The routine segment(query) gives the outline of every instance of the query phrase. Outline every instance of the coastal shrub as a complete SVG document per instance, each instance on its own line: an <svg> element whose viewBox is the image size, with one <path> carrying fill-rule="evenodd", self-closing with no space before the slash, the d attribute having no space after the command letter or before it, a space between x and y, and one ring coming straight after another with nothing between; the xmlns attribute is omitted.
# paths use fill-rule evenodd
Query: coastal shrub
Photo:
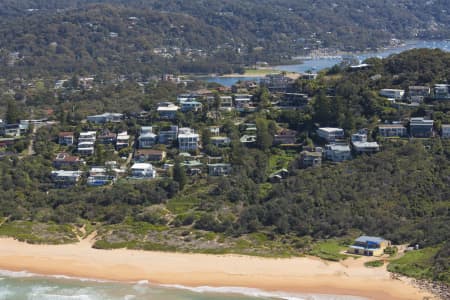
<svg viewBox="0 0 450 300"><path fill-rule="evenodd" d="M366 262L363 264L367 267L380 267L384 265L384 261L382 260L377 260L373 261Z"/></svg>

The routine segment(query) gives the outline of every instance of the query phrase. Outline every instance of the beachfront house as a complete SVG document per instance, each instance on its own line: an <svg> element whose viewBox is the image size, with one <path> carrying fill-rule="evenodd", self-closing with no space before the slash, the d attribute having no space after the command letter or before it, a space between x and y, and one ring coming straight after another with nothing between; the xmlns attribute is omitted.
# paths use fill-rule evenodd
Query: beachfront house
<svg viewBox="0 0 450 300"><path fill-rule="evenodd" d="M391 245L390 241L384 239L380 237L366 236L361 236L356 239L352 245L348 249L348 253L355 254L370 256L380 256L384 254L384 250Z"/></svg>

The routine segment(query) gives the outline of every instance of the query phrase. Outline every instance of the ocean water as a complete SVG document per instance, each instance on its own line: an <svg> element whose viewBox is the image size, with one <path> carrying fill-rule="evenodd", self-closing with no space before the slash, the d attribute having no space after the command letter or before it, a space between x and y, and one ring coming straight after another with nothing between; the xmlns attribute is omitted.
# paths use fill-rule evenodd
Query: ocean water
<svg viewBox="0 0 450 300"><path fill-rule="evenodd" d="M0 271L0 300L223 300L227 299L234 300L276 299L297 300L363 300L364 298L351 296L296 294L292 294L280 292L265 292L257 289L230 287L215 288L211 287L201 287L191 288L180 286L168 286L154 285L145 280L133 283L124 283L77 278L72 278L64 276L42 276L25 272Z"/></svg>
<svg viewBox="0 0 450 300"><path fill-rule="evenodd" d="M384 58L390 55L416 48L430 48L432 49L437 48L446 51L450 51L450 40L434 41L417 40L415 41L408 41L404 44L398 47L383 50L376 52L361 53L360 55L354 55L362 61L371 57L377 57ZM301 64L299 64L276 66L272 68L282 71L295 72L301 73L309 71L317 72L324 69L329 68L341 62L343 58L327 58L319 57L303 61ZM240 80L247 80L259 82L260 78L258 77L202 77L202 79L209 82L215 82L225 86L231 86Z"/></svg>

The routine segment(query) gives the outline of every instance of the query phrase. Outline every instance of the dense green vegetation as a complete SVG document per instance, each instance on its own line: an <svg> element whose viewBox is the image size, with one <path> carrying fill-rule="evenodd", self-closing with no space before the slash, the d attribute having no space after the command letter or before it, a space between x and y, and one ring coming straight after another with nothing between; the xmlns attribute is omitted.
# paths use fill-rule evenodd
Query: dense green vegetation
<svg viewBox="0 0 450 300"><path fill-rule="evenodd" d="M97 0L55 1L21 0L17 1L3 1L0 5L0 61L3 67L11 66L11 53L19 52L14 67L1 68L4 75L35 74L111 73L131 76L139 74L146 78L150 75L175 72L196 73L242 71L242 66L266 60L272 63L284 62L294 55L302 54L318 48L330 48L350 51L372 49L388 44L391 38L416 39L450 38L449 25L450 21L444 0L429 2L404 0L393 3L386 1L338 0L331 5L327 0L315 1L271 0L257 1L211 0L205 6L204 1L152 0ZM168 48L170 56L155 55L155 48Z"/></svg>
<svg viewBox="0 0 450 300"><path fill-rule="evenodd" d="M72 241L76 234L70 234L68 225L90 225L98 230L97 248L128 248L216 253L236 252L257 255L299 255L308 253L335 260L343 258L340 252L350 239L361 233L382 236L396 243L417 243L436 252L423 261L428 267L425 277L448 281L448 241L450 237L450 141L438 137L430 139L400 139L384 140L377 137L375 128L379 121L402 120L411 116L428 116L436 120L436 128L450 121L449 103L430 101L418 107L403 105L393 106L376 92L380 88L447 82L450 68L450 54L435 50L414 50L382 60L372 59L370 70L353 71L341 65L320 74L316 80L298 80L291 89L295 92L307 93L312 101L301 110L277 110L270 101L281 97L262 88L252 89L259 111L251 114L217 112L216 103L205 103L204 111L197 113L179 113L174 123L194 128L204 135L204 152L208 155L221 156L233 166L232 174L226 177L186 176L175 147L165 147L174 166L171 174L151 181L134 181L123 179L111 186L94 188L81 185L57 190L51 180L52 160L59 151L75 152L74 148L58 146L55 142L59 131L96 129L126 130L134 136L143 125L167 126L167 120L160 120L153 114L157 101L174 100L176 94L206 86L195 82L183 88L170 83L152 81L142 87L127 81L118 85L98 82L92 90L71 87L54 93L53 86L36 80L33 87L25 90L27 107L37 110L50 107L55 109L51 117L60 123L38 129L34 137L34 155L22 154L31 136L30 132L22 142L2 149L11 154L0 159L0 216L9 218L0 228L0 235L13 236L33 242L43 242L48 236L46 232L64 232L55 242ZM371 156L364 155L340 164L324 163L320 168L300 169L299 150L313 144L324 145L313 130L319 126L342 126L348 135L361 128L368 128L371 139L377 139L382 143L383 151ZM128 118L119 124L96 125L80 122L89 112L102 112L107 109L126 112ZM280 124L298 131L299 147L286 149L272 145L274 135ZM209 125L220 125L223 133L231 139L231 145L221 148L212 146L204 132ZM1 100L6 104L9 118L17 119L23 105L24 98L4 94ZM100 164L110 159L123 162L113 150L101 146L95 155L87 159L89 164ZM256 139L255 145L245 146L238 140L246 131L245 122L255 123ZM267 182L269 174L281 168L289 169L289 177L278 183ZM142 109L150 110L149 116L143 119L133 118L133 113ZM400 266L395 269L406 274Z"/></svg>
<svg viewBox="0 0 450 300"><path fill-rule="evenodd" d="M402 257L389 263L388 268L389 271L399 273L408 276L423 279L430 279L443 281L450 284L450 275L449 244L448 242L440 247L435 247L427 248L415 251L411 251L407 253Z"/></svg>

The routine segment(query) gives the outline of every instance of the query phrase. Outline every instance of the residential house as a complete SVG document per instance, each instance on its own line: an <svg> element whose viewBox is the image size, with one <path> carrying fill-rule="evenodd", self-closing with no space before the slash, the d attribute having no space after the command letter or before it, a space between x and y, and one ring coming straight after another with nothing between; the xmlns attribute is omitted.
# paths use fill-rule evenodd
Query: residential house
<svg viewBox="0 0 450 300"><path fill-rule="evenodd" d="M375 153L379 151L380 149L379 144L376 142L368 142L367 139L367 134L365 133L357 133L352 135L351 139L353 148L355 152L360 154L363 153Z"/></svg>
<svg viewBox="0 0 450 300"><path fill-rule="evenodd" d="M94 143L96 140L96 131L89 131L85 132L81 132L79 135L78 139L78 143L85 142L90 142Z"/></svg>
<svg viewBox="0 0 450 300"><path fill-rule="evenodd" d="M79 157L70 155L71 154L65 153L58 153L53 161L53 166L58 169L68 169L79 168L80 166L85 164L85 161Z"/></svg>
<svg viewBox="0 0 450 300"><path fill-rule="evenodd" d="M125 131L117 134L116 143L116 150L119 150L124 148L129 147L130 136L128 135L127 131Z"/></svg>
<svg viewBox="0 0 450 300"><path fill-rule="evenodd" d="M163 103L159 103L157 108L157 112L160 118L165 119L175 119L177 111L180 109L179 106L176 105L170 102L161 102Z"/></svg>
<svg viewBox="0 0 450 300"><path fill-rule="evenodd" d="M157 142L158 138L156 134L149 132L142 134L138 137L138 148L140 149L144 149L153 147Z"/></svg>
<svg viewBox="0 0 450 300"><path fill-rule="evenodd" d="M210 138L211 144L212 144L218 147L228 146L231 142L231 139L229 137L223 136L214 136Z"/></svg>
<svg viewBox="0 0 450 300"><path fill-rule="evenodd" d="M391 246L391 242L380 237L366 236L361 236L356 239L352 245L348 249L348 253L364 255L369 256L380 256L384 254L384 250L390 246Z"/></svg>
<svg viewBox="0 0 450 300"><path fill-rule="evenodd" d="M433 136L434 134L433 128L434 122L433 120L427 120L423 118L417 117L415 118L411 118L409 123L410 129L410 135L411 137L424 138L428 138Z"/></svg>
<svg viewBox="0 0 450 300"><path fill-rule="evenodd" d="M380 124L378 127L378 134L383 137L403 137L407 136L407 128L401 124Z"/></svg>
<svg viewBox="0 0 450 300"><path fill-rule="evenodd" d="M324 139L328 142L333 142L337 140L345 138L344 137L344 130L341 128L322 127L317 130L317 132L318 136Z"/></svg>
<svg viewBox="0 0 450 300"><path fill-rule="evenodd" d="M135 163L131 168L131 174L133 178L156 178L156 171L150 163Z"/></svg>
<svg viewBox="0 0 450 300"><path fill-rule="evenodd" d="M434 87L433 92L434 90L434 98L438 100L446 100L450 99L450 84L435 84Z"/></svg>
<svg viewBox="0 0 450 300"><path fill-rule="evenodd" d="M150 149L137 149L135 152L134 156L134 160L137 161L141 162L152 161L159 162L164 161L166 157L166 153L165 151Z"/></svg>
<svg viewBox="0 0 450 300"><path fill-rule="evenodd" d="M220 96L220 105L219 109L222 110L231 111L233 108L233 100L232 96Z"/></svg>
<svg viewBox="0 0 450 300"><path fill-rule="evenodd" d="M231 169L231 164L221 163L218 163L214 164L208 164L208 174L211 176L225 176L231 174L232 168Z"/></svg>
<svg viewBox="0 0 450 300"><path fill-rule="evenodd" d="M422 103L424 99L430 96L431 91L430 87L426 86L409 86L408 90L409 98L412 103Z"/></svg>
<svg viewBox="0 0 450 300"><path fill-rule="evenodd" d="M192 100L189 100L181 102L181 111L183 112L187 112L191 111L196 112L201 111L202 107L202 103Z"/></svg>
<svg viewBox="0 0 450 300"><path fill-rule="evenodd" d="M241 112L247 111L251 111L254 109L255 109L251 104L251 102L252 96L248 94L238 94L234 95L234 101L236 109L237 110Z"/></svg>
<svg viewBox="0 0 450 300"><path fill-rule="evenodd" d="M6 124L2 122L0 125L0 135L3 135L13 137L20 137L22 132L20 124Z"/></svg>
<svg viewBox="0 0 450 300"><path fill-rule="evenodd" d="M121 122L121 121L123 118L123 114L119 113L111 113L108 112L98 115L87 116L87 121L97 124L103 124L112 122L113 123Z"/></svg>
<svg viewBox="0 0 450 300"><path fill-rule="evenodd" d="M116 180L116 176L114 172L106 167L95 167L95 166L90 169L89 173L89 177L87 179L87 185L92 186L102 186L111 184Z"/></svg>
<svg viewBox="0 0 450 300"><path fill-rule="evenodd" d="M260 85L266 87L269 91L274 92L286 92L287 88L295 81L291 78L287 77L282 74L269 74L260 80Z"/></svg>
<svg viewBox="0 0 450 300"><path fill-rule="evenodd" d="M210 132L213 136L219 136L220 134L220 126L209 126L208 128Z"/></svg>
<svg viewBox="0 0 450 300"><path fill-rule="evenodd" d="M444 138L450 138L450 124L443 124L441 127L441 137Z"/></svg>
<svg viewBox="0 0 450 300"><path fill-rule="evenodd" d="M102 131L97 138L97 142L101 144L114 144L116 141L117 136L116 134L109 131L110 130L104 130L106 131Z"/></svg>
<svg viewBox="0 0 450 300"><path fill-rule="evenodd" d="M302 153L301 151L301 166L302 168L315 167L321 166L322 162L322 152L303 151Z"/></svg>
<svg viewBox="0 0 450 300"><path fill-rule="evenodd" d="M256 143L257 138L256 135L244 135L240 138L240 142L246 145L248 145L248 146L253 144Z"/></svg>
<svg viewBox="0 0 450 300"><path fill-rule="evenodd" d="M346 160L350 160L352 158L350 146L345 144L329 144L325 146L325 158L334 162L341 162Z"/></svg>
<svg viewBox="0 0 450 300"><path fill-rule="evenodd" d="M75 140L74 133L72 132L60 132L58 135L58 144L63 145L70 146L74 144Z"/></svg>
<svg viewBox="0 0 450 300"><path fill-rule="evenodd" d="M94 84L94 77L80 77L78 80L78 82L79 86L86 90L92 89Z"/></svg>
<svg viewBox="0 0 450 300"><path fill-rule="evenodd" d="M285 179L288 177L289 173L287 169L283 168L283 169L278 170L274 172L268 176L268 180L273 183L277 183L281 182L281 180Z"/></svg>
<svg viewBox="0 0 450 300"><path fill-rule="evenodd" d="M57 171L52 171L51 174L52 180L55 184L56 186L61 187L65 187L77 184L80 180L83 173L82 171L71 171L59 170Z"/></svg>
<svg viewBox="0 0 450 300"><path fill-rule="evenodd" d="M297 108L302 107L308 104L308 96L307 94L299 93L283 93L281 99L279 103L279 106L287 108Z"/></svg>
<svg viewBox="0 0 450 300"><path fill-rule="evenodd" d="M77 152L81 155L87 156L92 155L93 155L95 151L95 147L94 142L92 142L86 141L88 142L84 142L78 143Z"/></svg>
<svg viewBox="0 0 450 300"><path fill-rule="evenodd" d="M296 139L297 131L289 129L283 128L282 129L278 131L278 133L274 135L273 143L274 145L285 144L294 144L296 143Z"/></svg>
<svg viewBox="0 0 450 300"><path fill-rule="evenodd" d="M171 127L166 128L162 128L159 132L158 139L158 143L161 144L170 145L174 143L177 139L178 133L178 126L174 125L169 126Z"/></svg>
<svg viewBox="0 0 450 300"><path fill-rule="evenodd" d="M199 134L195 133L193 129L187 128L180 128L178 134L178 146L179 150L183 152L196 151L198 148L200 139Z"/></svg>
<svg viewBox="0 0 450 300"><path fill-rule="evenodd" d="M400 89L381 89L379 93L380 96L397 100L401 100L403 97L405 93L405 91Z"/></svg>

